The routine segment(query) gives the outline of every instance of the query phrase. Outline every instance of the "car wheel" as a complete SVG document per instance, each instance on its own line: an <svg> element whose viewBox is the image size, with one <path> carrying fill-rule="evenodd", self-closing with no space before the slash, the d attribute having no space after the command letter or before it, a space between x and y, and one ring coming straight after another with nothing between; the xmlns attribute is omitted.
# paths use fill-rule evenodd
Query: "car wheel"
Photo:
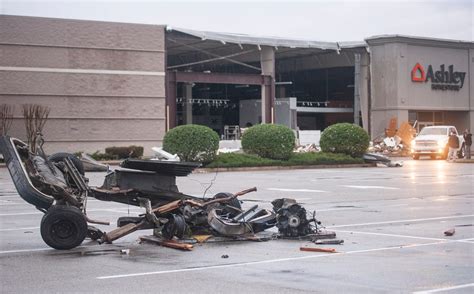
<svg viewBox="0 0 474 294"><path fill-rule="evenodd" d="M225 206L225 211L232 217L234 217L239 214L242 210L241 204L239 200L237 198L233 198L233 199L228 202L227 201L228 206L231 206L232 208L226 207ZM232 193L224 192L219 192L221 193L217 193L214 197L214 199L225 198L227 198L233 196L233 194ZM237 208L235 209L231 209L234 208Z"/></svg>
<svg viewBox="0 0 474 294"><path fill-rule="evenodd" d="M82 162L78 157L73 154L64 152L58 152L60 153L55 153L48 157L48 160L53 162L56 163L61 162L65 160L65 158L70 158L73 163L80 174L83 175L85 174L84 169L83 163Z"/></svg>
<svg viewBox="0 0 474 294"><path fill-rule="evenodd" d="M183 238L185 234L188 227L185 221L185 220L184 216L175 214L171 214L168 219L168 221L164 226L161 232L162 232L163 237L170 240L175 236L179 239Z"/></svg>
<svg viewBox="0 0 474 294"><path fill-rule="evenodd" d="M40 231L43 239L46 244L53 248L61 250L65 250L74 248L80 245L86 237L88 230L87 222L82 212L77 207L65 206L62 205L58 206L52 206L43 217L41 221Z"/></svg>

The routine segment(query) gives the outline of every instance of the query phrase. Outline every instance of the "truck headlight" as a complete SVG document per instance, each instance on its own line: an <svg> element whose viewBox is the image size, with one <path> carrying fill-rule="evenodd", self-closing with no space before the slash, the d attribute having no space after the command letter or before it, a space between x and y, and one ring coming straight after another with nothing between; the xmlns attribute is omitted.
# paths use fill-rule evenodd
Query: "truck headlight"
<svg viewBox="0 0 474 294"><path fill-rule="evenodd" d="M411 143L411 147L415 147L416 146L416 142L414 139Z"/></svg>
<svg viewBox="0 0 474 294"><path fill-rule="evenodd" d="M446 142L443 140L439 140L437 143L439 148L444 148L446 146Z"/></svg>

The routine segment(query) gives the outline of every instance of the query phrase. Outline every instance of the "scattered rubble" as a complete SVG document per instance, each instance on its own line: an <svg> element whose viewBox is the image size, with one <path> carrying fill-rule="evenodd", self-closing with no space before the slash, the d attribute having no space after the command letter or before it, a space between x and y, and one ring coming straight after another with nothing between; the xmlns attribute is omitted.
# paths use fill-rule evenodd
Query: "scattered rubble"
<svg viewBox="0 0 474 294"><path fill-rule="evenodd" d="M402 167L403 165L403 161L393 161L389 158L387 156L374 153L367 153L363 155L363 157L364 161L368 163L375 163L375 164L384 166L389 167Z"/></svg>
<svg viewBox="0 0 474 294"><path fill-rule="evenodd" d="M152 229L154 235L140 237L141 242L150 242L163 246L187 251L192 250L195 243L226 241L267 241L279 238L297 239L304 238L312 240L330 238L335 238L335 232L325 232L316 218L314 211L309 217L305 208L293 199L283 198L272 201L273 210L261 208L256 205L244 210L238 197L256 191L255 187L234 194L222 192L207 198L191 196L179 192L176 182L176 177L189 174L201 164L173 161L126 159L120 164L122 168L109 172L105 177L101 187L89 187L81 162L71 155L62 156L61 160L51 161L44 154L42 145L38 146L37 153L32 153L24 142L14 138L0 137L0 151L4 154L7 166L20 196L26 201L45 213L40 228L42 237L46 244L56 249L65 250L77 247L87 237L102 243L109 243L139 230ZM143 207L145 213L134 217L128 216L120 217L117 221L117 228L108 232L103 232L90 224L108 224L107 222L89 219L87 215L87 200L89 196L102 201L110 201ZM274 227L278 228L278 233L264 232ZM51 158L59 158L53 154ZM126 250L121 254L129 254Z"/></svg>
<svg viewBox="0 0 474 294"><path fill-rule="evenodd" d="M321 150L321 148L315 144L314 143L310 143L312 144L301 145L295 148L294 152L299 153L316 152L320 152Z"/></svg>
<svg viewBox="0 0 474 294"><path fill-rule="evenodd" d="M403 122L397 130L397 120L395 116L390 120L389 126L390 127L386 129L384 134L377 137L372 141L370 143L369 152L374 153L381 153L385 155L394 156L406 156L410 154L411 141L415 137L416 133L416 129L411 125L407 122Z"/></svg>
<svg viewBox="0 0 474 294"><path fill-rule="evenodd" d="M444 233L445 236L453 236L455 234L455 230L453 227L452 229L446 230Z"/></svg>
<svg viewBox="0 0 474 294"><path fill-rule="evenodd" d="M300 247L300 251L318 252L331 253L339 253L333 248L327 248L309 247Z"/></svg>

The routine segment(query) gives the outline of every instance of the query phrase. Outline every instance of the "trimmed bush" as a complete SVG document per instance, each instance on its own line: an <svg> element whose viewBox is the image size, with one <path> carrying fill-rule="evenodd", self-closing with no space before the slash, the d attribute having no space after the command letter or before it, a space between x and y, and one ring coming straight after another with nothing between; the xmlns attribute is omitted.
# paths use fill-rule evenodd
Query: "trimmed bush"
<svg viewBox="0 0 474 294"><path fill-rule="evenodd" d="M139 158L143 156L144 148L140 146L131 145L133 146L123 147L107 147L105 150L105 154L107 154L118 159L133 158Z"/></svg>
<svg viewBox="0 0 474 294"><path fill-rule="evenodd" d="M246 153L258 155L265 158L274 159L288 159L292 153L295 145L295 137L293 131L289 128L283 125L271 124L259 124L261 125L256 125L246 130L242 137L241 141L243 149Z"/></svg>
<svg viewBox="0 0 474 294"><path fill-rule="evenodd" d="M360 157L366 152L369 145L369 136L364 129L354 124L346 123L339 123L327 127L323 132L320 139L320 146L323 152L341 153L349 155L353 157Z"/></svg>
<svg viewBox="0 0 474 294"><path fill-rule="evenodd" d="M195 125L191 124L189 125L184 125L176 127L167 132L163 140L163 149L172 154L176 154L184 161L208 163L214 160L219 146L219 137L217 133L208 127L200 125Z"/></svg>

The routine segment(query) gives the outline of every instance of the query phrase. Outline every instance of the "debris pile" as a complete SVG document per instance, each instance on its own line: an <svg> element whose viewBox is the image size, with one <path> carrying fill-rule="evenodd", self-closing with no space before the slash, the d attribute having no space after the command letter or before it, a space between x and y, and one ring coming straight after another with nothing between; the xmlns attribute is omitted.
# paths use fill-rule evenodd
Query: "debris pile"
<svg viewBox="0 0 474 294"><path fill-rule="evenodd" d="M405 144L402 144L401 138L397 136L393 136L395 137L387 137L383 138L379 137L375 138L371 143L369 149L370 152L381 153L385 155L399 155L401 156L405 148Z"/></svg>
<svg viewBox="0 0 474 294"><path fill-rule="evenodd" d="M201 164L166 160L150 160L126 159L120 164L121 168L108 172L101 187L91 187L88 180L85 176L83 162L71 154L63 153L46 156L40 144L37 153L30 152L26 143L14 138L0 137L0 148L19 194L23 199L45 213L39 229L46 244L53 248L63 250L71 249L80 245L86 237L101 243L111 243L138 230L153 229L153 236L142 237L141 241L148 241L176 249L191 250L195 242L209 242L213 239L265 241L280 237L294 239L306 238L312 241L336 237L334 233L321 230L313 212L309 218L305 208L294 200L285 198L273 200L273 209L267 209L254 205L247 209L242 209L241 202L238 197L257 190L252 188L236 193L220 193L208 198L186 195L178 190L176 177L188 175ZM107 222L90 219L87 215L87 200L90 196L101 201L109 201L142 207L146 212L140 215L120 217L117 221L117 228L107 232L102 231L91 224L109 225ZM278 227L278 233L265 230ZM129 254L126 250L121 254Z"/></svg>
<svg viewBox="0 0 474 294"><path fill-rule="evenodd" d="M396 129L397 123L396 118L392 118L389 125L389 128L385 130L384 135L378 136L370 143L369 152L381 153L385 155L394 156L405 156L409 155L410 151L411 142L416 134L416 129L407 122L402 123L398 129Z"/></svg>
<svg viewBox="0 0 474 294"><path fill-rule="evenodd" d="M309 144L308 144L297 146L294 151L295 152L299 153L316 152L320 152L321 150L321 148L315 144L313 143Z"/></svg>

